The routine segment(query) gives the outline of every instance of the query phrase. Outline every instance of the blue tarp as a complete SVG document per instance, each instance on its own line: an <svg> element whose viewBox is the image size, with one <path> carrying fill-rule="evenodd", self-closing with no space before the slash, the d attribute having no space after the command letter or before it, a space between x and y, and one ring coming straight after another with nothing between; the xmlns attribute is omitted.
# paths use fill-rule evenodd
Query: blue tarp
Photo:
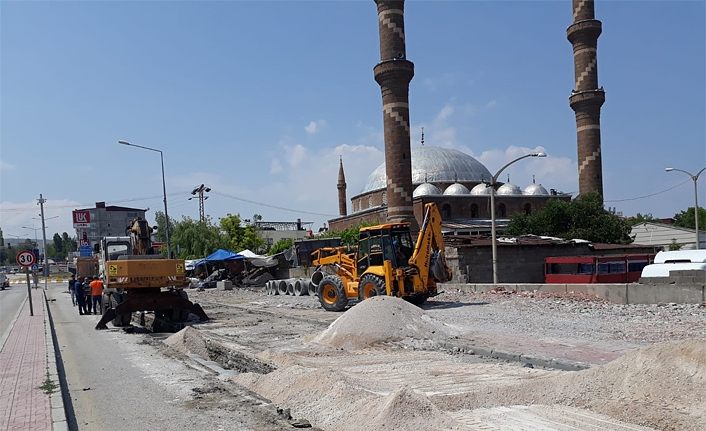
<svg viewBox="0 0 706 431"><path fill-rule="evenodd" d="M244 256L231 251L222 249L218 249L213 253L197 263L208 262L241 260L246 258Z"/></svg>

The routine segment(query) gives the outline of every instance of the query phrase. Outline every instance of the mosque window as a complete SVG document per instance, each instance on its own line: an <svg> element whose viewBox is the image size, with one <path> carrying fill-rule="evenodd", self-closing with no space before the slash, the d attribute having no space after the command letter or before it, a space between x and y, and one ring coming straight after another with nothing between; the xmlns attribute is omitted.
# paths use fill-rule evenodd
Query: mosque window
<svg viewBox="0 0 706 431"><path fill-rule="evenodd" d="M470 210L471 214L471 218L478 218L478 209L479 209L477 204L472 204Z"/></svg>
<svg viewBox="0 0 706 431"><path fill-rule="evenodd" d="M368 208L372 208L373 206L373 199L372 195L368 197Z"/></svg>
<svg viewBox="0 0 706 431"><path fill-rule="evenodd" d="M443 204L441 210L442 219L447 219L451 218L451 206L447 203L445 204Z"/></svg>
<svg viewBox="0 0 706 431"><path fill-rule="evenodd" d="M507 212L505 204L501 203L498 207L498 217L502 218L506 218L507 216Z"/></svg>
<svg viewBox="0 0 706 431"><path fill-rule="evenodd" d="M530 203L526 203L524 206L524 211L526 215L530 215L532 211L531 205Z"/></svg>
<svg viewBox="0 0 706 431"><path fill-rule="evenodd" d="M387 205L387 194L388 193L384 192L382 194L382 201L383 205Z"/></svg>

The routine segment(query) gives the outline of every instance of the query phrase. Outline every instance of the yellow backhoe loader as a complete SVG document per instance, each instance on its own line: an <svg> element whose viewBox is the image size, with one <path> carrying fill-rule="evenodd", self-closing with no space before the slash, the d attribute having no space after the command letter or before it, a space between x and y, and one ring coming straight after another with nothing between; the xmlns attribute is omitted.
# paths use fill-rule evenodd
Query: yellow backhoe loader
<svg viewBox="0 0 706 431"><path fill-rule="evenodd" d="M441 230L441 217L436 203L427 203L425 207L425 214L416 243L412 243L409 223L393 223L361 228L359 234L358 246L356 253L347 253L344 247L318 249L312 255L312 261L324 275L318 285L317 295L323 308L329 311L340 311L346 308L351 300L363 300L376 295L386 295L400 297L420 306L428 298L437 294L436 282L444 282L451 279L451 272L445 263L444 242Z"/></svg>

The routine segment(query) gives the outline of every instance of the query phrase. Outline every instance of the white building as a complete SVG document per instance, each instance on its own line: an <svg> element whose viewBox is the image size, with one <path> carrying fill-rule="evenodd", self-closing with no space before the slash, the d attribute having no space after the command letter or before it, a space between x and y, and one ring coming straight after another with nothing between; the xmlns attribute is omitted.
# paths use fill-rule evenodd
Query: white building
<svg viewBox="0 0 706 431"><path fill-rule="evenodd" d="M680 245L682 250L695 249L695 243L696 235L694 229L689 229L666 224L650 222L644 222L633 226L630 235L634 240L634 244L650 245L665 250L669 250L670 245L675 244ZM699 230L699 244L701 249L706 248L706 234L703 230Z"/></svg>

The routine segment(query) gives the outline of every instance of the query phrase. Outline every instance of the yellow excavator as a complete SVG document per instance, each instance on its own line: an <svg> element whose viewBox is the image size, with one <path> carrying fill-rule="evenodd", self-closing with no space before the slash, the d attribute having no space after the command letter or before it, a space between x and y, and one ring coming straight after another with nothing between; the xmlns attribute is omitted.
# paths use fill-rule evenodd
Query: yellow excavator
<svg viewBox="0 0 706 431"><path fill-rule="evenodd" d="M436 203L427 203L425 207L424 219L419 232L416 243L412 243L409 223L392 223L360 228L357 252L347 253L344 247L324 248L312 252L313 264L319 266L319 281L317 289L317 295L323 308L329 311L341 311L347 307L350 301L362 300L378 295L385 295L401 297L419 306L430 297L437 294L437 283L451 280L451 272L446 264L444 250L444 242L441 230L441 216Z"/></svg>
<svg viewBox="0 0 706 431"><path fill-rule="evenodd" d="M139 217L132 220L126 230L129 236L103 237L100 244L99 270L105 286L102 304L103 315L94 329L107 329L107 323L111 320L114 326L125 326L130 324L132 313L138 311L155 311L155 326L180 330L191 312L204 321L209 319L200 305L191 302L183 288L189 284L185 276L185 262L181 259L170 259L154 253L150 237L153 230L144 219Z"/></svg>

